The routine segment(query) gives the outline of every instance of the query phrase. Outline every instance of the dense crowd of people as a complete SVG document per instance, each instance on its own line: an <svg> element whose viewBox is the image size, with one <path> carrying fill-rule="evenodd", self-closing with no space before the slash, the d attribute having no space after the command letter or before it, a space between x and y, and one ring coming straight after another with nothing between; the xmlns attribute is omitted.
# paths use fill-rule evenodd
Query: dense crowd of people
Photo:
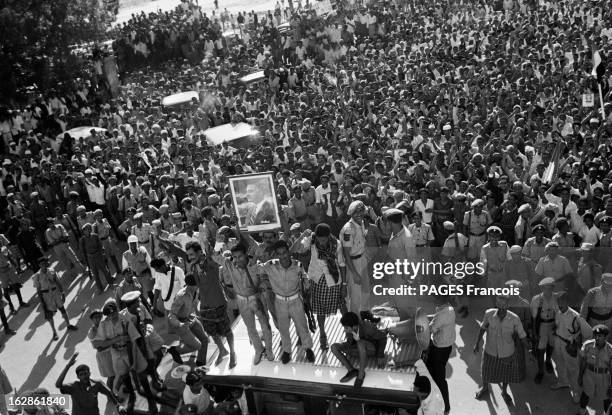
<svg viewBox="0 0 612 415"><path fill-rule="evenodd" d="M413 283L480 284L490 288L517 287L521 296L494 295L473 350L477 351L483 338L482 387L476 397L486 399L492 382L501 384L505 402L512 404L507 384L525 381L525 353L530 350L537 364L536 385L557 371L553 389L568 388L583 414L589 404L607 411L611 394L612 344L607 342L612 324L612 232L611 114L608 73L593 79L593 53L597 50L605 68L612 49L611 11L596 1L395 1L367 3L338 2L325 13L289 3L264 16L253 13L206 15L194 4L184 3L174 11L136 17L115 29L113 47L122 76L120 94L108 100L103 73L98 67L91 80L77 79L71 89L44 93L21 108L2 108L0 119L2 139L0 284L10 312L29 305L21 296L22 274L31 269L40 304L57 340L54 315L59 309L70 330L76 330L64 306L64 288L56 270L90 276L99 295L113 291L101 310L92 311L89 338L98 352L98 367L108 383L95 386L115 400L123 385L148 397L164 387L156 369L166 351L179 363L185 353L197 351L197 366L204 366L210 339L220 348L219 359L236 365L231 322L239 314L247 325L257 365L263 358L289 363L293 355L289 329L292 320L308 361L315 361L302 292L309 292L307 305L320 326L320 348L331 351L348 370L342 381L363 385L367 341L373 345L367 352L384 361L384 332L368 325L372 320L371 270L374 262L404 260L484 263L486 272L482 280L461 280L452 275L418 276ZM457 295L438 308L431 325L433 339L424 360L431 377L415 381L424 415L450 411L445 370L455 339L455 318L467 319L475 310L467 296ZM234 207L228 176L272 171L281 228L253 235L238 227L241 213ZM203 132L211 126L247 122L261 133L256 146L209 145ZM216 410L199 370L188 379L184 403L196 403L198 413ZM340 310L349 341L328 345L324 321ZM153 325L154 318L165 318L181 340L180 347L168 347ZM172 107L161 106L163 96L190 90L199 92L199 100ZM392 300L401 319L413 317L418 304L411 296ZM273 325L282 336L282 356L274 356L271 346ZM103 128L75 138L65 132L81 125ZM239 77L263 69L265 78L253 83L241 83ZM353 348L362 354L357 368L345 357ZM63 384L63 376L57 386L66 393L75 393L79 386ZM89 367L77 366L77 376L89 382ZM5 333L14 333L1 306ZM593 105L584 106L584 95L593 94ZM391 277L389 285L411 283ZM52 270L49 255L59 264Z"/></svg>

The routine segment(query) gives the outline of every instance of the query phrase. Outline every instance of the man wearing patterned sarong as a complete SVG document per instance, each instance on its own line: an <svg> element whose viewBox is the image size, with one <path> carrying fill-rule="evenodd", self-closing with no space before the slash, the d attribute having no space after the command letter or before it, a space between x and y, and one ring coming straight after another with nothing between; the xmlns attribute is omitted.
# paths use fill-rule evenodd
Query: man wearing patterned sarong
<svg viewBox="0 0 612 415"><path fill-rule="evenodd" d="M512 399L507 390L509 383L517 383L521 382L518 366L513 363L516 359L515 334L524 342L527 336L519 317L508 309L509 296L497 296L497 308L488 309L485 313L474 349L475 354L479 352L481 341L485 333L487 334L483 349L483 354L481 366L482 376L482 386L476 395L476 399L483 400L490 392L490 383L500 383L502 390L502 396L508 405L512 404Z"/></svg>

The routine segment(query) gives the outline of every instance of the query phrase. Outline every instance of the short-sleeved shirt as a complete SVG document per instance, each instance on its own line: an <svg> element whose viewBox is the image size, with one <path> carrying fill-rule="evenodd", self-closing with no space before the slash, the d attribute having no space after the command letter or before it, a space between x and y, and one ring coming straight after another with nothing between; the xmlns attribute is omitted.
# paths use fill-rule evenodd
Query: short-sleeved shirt
<svg viewBox="0 0 612 415"><path fill-rule="evenodd" d="M147 251L143 246L139 246L136 253L134 253L129 249L123 254L122 263L122 268L125 269L129 267L133 270L136 275L141 275L145 270L149 268L149 264L151 260L149 255Z"/></svg>
<svg viewBox="0 0 612 415"><path fill-rule="evenodd" d="M602 314L606 314L612 311L612 293L607 293L603 290L601 286L596 286L598 287L591 288L587 293L583 301L581 309L581 314L584 318L588 318L588 309L591 308L595 313Z"/></svg>
<svg viewBox="0 0 612 415"><path fill-rule="evenodd" d="M498 319L498 309L488 309L485 313L481 327L486 330L486 337L484 351L488 354L500 358L510 357L514 354L515 348L513 334L516 332L521 339L525 338L526 334L520 319L515 313L508 311L503 320Z"/></svg>
<svg viewBox="0 0 612 415"><path fill-rule="evenodd" d="M594 338L585 342L582 347L580 352L580 356L585 360L587 364L591 364L596 368L607 368L612 369L612 345L607 342L603 348L599 349L597 347Z"/></svg>
<svg viewBox="0 0 612 415"><path fill-rule="evenodd" d="M559 307L557 302L557 298L554 294L548 301L541 293L534 296L531 302L530 306L531 314L532 318L536 319L538 309L541 305L542 308L540 314L540 318L544 320L549 320L554 319L557 312L559 311Z"/></svg>
<svg viewBox="0 0 612 415"><path fill-rule="evenodd" d="M99 415L98 402L98 394L103 392L106 388L102 382L93 380L90 380L90 382L85 384L79 381L63 385L60 389L60 393L70 395L72 399L72 415Z"/></svg>
<svg viewBox="0 0 612 415"><path fill-rule="evenodd" d="M541 243L536 243L536 237L531 237L526 241L522 251L522 256L524 256L531 259L534 263L538 262L540 258L544 257L545 253L545 246L551 241L547 238L543 238Z"/></svg>
<svg viewBox="0 0 612 415"><path fill-rule="evenodd" d="M412 235L414 239L417 246L424 245L431 241L435 240L431 225L426 223L422 223L420 227L417 227L414 223L409 225L408 229Z"/></svg>
<svg viewBox="0 0 612 415"><path fill-rule="evenodd" d="M165 274L155 271L152 272L153 276L155 279L154 290L160 290L160 297L164 303L164 308L169 311L172 307L173 300L181 288L183 288L185 281L185 276L184 272L180 267L172 266ZM174 283L172 287L172 291L170 293L171 280L174 269Z"/></svg>
<svg viewBox="0 0 612 415"><path fill-rule="evenodd" d="M257 265L252 264L248 266L248 275L246 270L235 265L231 259L225 257L218 253L213 253L213 260L223 266L224 283L232 285L235 292L239 295L246 297L256 294L259 290L261 279L259 274ZM220 279L221 277L221 270L220 272ZM249 274L251 278L249 281Z"/></svg>
<svg viewBox="0 0 612 415"><path fill-rule="evenodd" d="M271 286L274 293L283 296L288 297L298 293L301 289L301 282L305 275L304 269L299 261L293 260L288 268L283 267L278 259L274 259L260 265L259 270L259 275L267 275Z"/></svg>
<svg viewBox="0 0 612 415"><path fill-rule="evenodd" d="M468 211L470 212L465 212L464 217L463 224L468 229L469 235L473 235L482 236L485 232L488 226L492 221L487 211L482 211L479 215L472 211Z"/></svg>
<svg viewBox="0 0 612 415"><path fill-rule="evenodd" d="M103 319L100 323L100 333L104 336L104 340L110 340L123 335L128 335L131 342L140 338L141 336L139 332L131 320L119 315L119 318L115 321L108 317Z"/></svg>
<svg viewBox="0 0 612 415"><path fill-rule="evenodd" d="M180 319L182 319L196 313L197 309L198 296L196 290L193 295L187 291L187 287L182 287L184 288L180 289L174 298L170 308L171 314Z"/></svg>
<svg viewBox="0 0 612 415"><path fill-rule="evenodd" d="M363 255L365 251L365 244L366 240L365 235L365 229L363 225L360 225L352 219L342 227L340 234L340 242L344 248L350 248L350 256Z"/></svg>
<svg viewBox="0 0 612 415"><path fill-rule="evenodd" d="M37 291L41 291L50 290L54 288L58 288L57 281L57 274L53 270L48 270L45 272L39 271L32 277L34 286Z"/></svg>
<svg viewBox="0 0 612 415"><path fill-rule="evenodd" d="M107 239L110 235L111 227L107 220L103 218L101 222L96 221L94 225L94 232L96 232L101 240Z"/></svg>
<svg viewBox="0 0 612 415"><path fill-rule="evenodd" d="M415 251L416 243L414 237L406 227L404 227L396 234L392 234L388 244L388 254L391 260L414 258L416 253Z"/></svg>
<svg viewBox="0 0 612 415"><path fill-rule="evenodd" d="M552 260L548 255L541 258L538 262L535 268L535 273L543 278L550 277L554 278L556 282L566 275L572 273L573 271L569 262L564 256L558 255Z"/></svg>
<svg viewBox="0 0 612 415"><path fill-rule="evenodd" d="M132 234L136 236L138 239L139 243L143 244L148 242L150 239L151 230L151 226L147 223L143 223L141 227L134 225L131 230Z"/></svg>

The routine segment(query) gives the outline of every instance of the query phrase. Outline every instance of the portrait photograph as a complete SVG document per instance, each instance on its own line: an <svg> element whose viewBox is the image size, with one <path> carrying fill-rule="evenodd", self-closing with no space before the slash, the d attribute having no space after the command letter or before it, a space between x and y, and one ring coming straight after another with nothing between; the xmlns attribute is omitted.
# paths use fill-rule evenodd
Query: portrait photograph
<svg viewBox="0 0 612 415"><path fill-rule="evenodd" d="M229 177L230 191L237 214L239 227L250 232L256 232L277 229L281 227L280 218L272 173L261 173L257 174L242 175Z"/></svg>

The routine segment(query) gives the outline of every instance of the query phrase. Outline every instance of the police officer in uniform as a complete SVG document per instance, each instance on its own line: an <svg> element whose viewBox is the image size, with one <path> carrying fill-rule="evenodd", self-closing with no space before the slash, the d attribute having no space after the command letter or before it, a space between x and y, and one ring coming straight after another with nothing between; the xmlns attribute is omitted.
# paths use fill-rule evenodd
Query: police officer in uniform
<svg viewBox="0 0 612 415"><path fill-rule="evenodd" d="M469 242L467 256L468 260L477 260L483 246L486 242L486 230L492 221L489 213L483 210L485 203L482 199L476 199L471 204L472 210L467 212L464 214L463 225L469 238Z"/></svg>
<svg viewBox="0 0 612 415"><path fill-rule="evenodd" d="M102 244L106 258L112 262L115 268L116 272L120 272L121 269L118 262L117 257L116 245L111 236L111 229L113 229L105 217L104 219L102 210L99 209L94 212L95 221L93 225L93 232L97 234Z"/></svg>
<svg viewBox="0 0 612 415"><path fill-rule="evenodd" d="M151 225L148 223L144 223L143 213L139 212L134 215L135 224L131 228L131 234L136 236L138 239L138 244L148 250L149 249L151 232ZM150 251L148 255L151 255Z"/></svg>
<svg viewBox="0 0 612 415"><path fill-rule="evenodd" d="M582 303L580 314L591 326L602 324L610 328L612 324L612 273L603 273L601 280L601 285L593 288L588 291Z"/></svg>
<svg viewBox="0 0 612 415"><path fill-rule="evenodd" d="M261 299L261 292L267 289L257 273L257 266L248 264L247 248L243 244L239 244L231 248L231 254L229 258L221 254L221 250L216 250L213 255L213 260L223 267L224 271L223 285L225 290L235 295L239 311L245 324L250 341L255 350L253 364L258 366L264 354L269 361L274 361L272 346L272 334L269 319ZM260 323L262 335L259 334L256 325L256 317Z"/></svg>
<svg viewBox="0 0 612 415"><path fill-rule="evenodd" d="M367 298L363 299L361 286L369 277L367 274L367 259L365 255L365 244L366 240L363 219L366 211L366 207L364 203L360 201L353 201L349 206L347 213L351 218L342 228L340 234L340 241L342 245L346 266L348 288L349 310L358 314L360 311L368 309Z"/></svg>
<svg viewBox="0 0 612 415"><path fill-rule="evenodd" d="M67 329L73 331L77 330L77 327L71 324L64 305L65 297L64 289L59 281L56 273L49 269L49 261L47 257L43 257L38 260L40 270L32 276L33 283L43 309L45 318L51 326L53 333L53 340L59 340L53 319L55 312L60 311L67 325Z"/></svg>
<svg viewBox="0 0 612 415"><path fill-rule="evenodd" d="M143 292L149 300L151 306L153 303L153 288L154 282L151 273L150 266L151 258L147 250L143 247L138 245L138 239L135 235L131 235L127 238L129 249L122 254L122 268L131 268L141 284L144 291Z"/></svg>
<svg viewBox="0 0 612 415"><path fill-rule="evenodd" d="M541 384L544 374L544 363L546 363L546 371L551 374L554 372L552 362L552 357L554 342L555 315L560 310L557 301L557 297L553 291L554 287L555 281L552 277L548 277L541 280L539 285L543 293L535 295L532 300L530 306L533 322L533 333L532 338L535 344L538 369L535 379L535 384Z"/></svg>
<svg viewBox="0 0 612 415"><path fill-rule="evenodd" d="M383 214L390 225L392 233L389 242L387 250L387 260L393 264L398 260L416 260L416 242L414 237L403 222L404 214L402 210L396 209L389 209ZM394 296L392 300L396 308L401 319L413 318L416 313L416 309L417 299L412 296ZM389 284L390 288L398 288L403 284L413 284L416 278L421 278L420 275L399 275L389 279Z"/></svg>
<svg viewBox="0 0 612 415"><path fill-rule="evenodd" d="M93 232L93 225L87 222L82 228L83 235L79 241L80 247L86 259L89 268L98 289L98 294L103 292L105 288L102 284L100 276L103 274L107 283L107 287L111 287L114 281L107 267L104 257L104 251L102 243L97 234Z"/></svg>
<svg viewBox="0 0 612 415"><path fill-rule="evenodd" d="M497 226L492 226L487 229L489 241L482 247L480 255L480 260L485 266L487 278L487 286L490 288L499 288L503 287L506 279L506 272L505 268L508 256L508 251L509 247L505 241L500 240L503 231Z"/></svg>
<svg viewBox="0 0 612 415"><path fill-rule="evenodd" d="M5 246L0 247L0 293L3 293L4 297L8 302L11 312L14 313L15 309L11 300L10 294L13 293L17 296L20 307L28 307L31 305L23 300L20 289L22 285L19 281L16 269L11 259L11 255L8 248Z"/></svg>
<svg viewBox="0 0 612 415"><path fill-rule="evenodd" d="M522 255L530 259L535 266L541 258L545 256L546 245L552 241L550 239L545 237L545 227L539 223L538 225L534 226L532 230L534 236L528 238L523 247Z"/></svg>
<svg viewBox="0 0 612 415"><path fill-rule="evenodd" d="M306 352L306 359L313 364L315 360L314 352L312 351L313 341L309 331L303 301L303 291L309 289L309 283L301 263L292 259L288 244L284 241L279 241L275 246L275 251L278 259L271 260L261 265L258 272L263 278L267 278L276 298L275 306L283 351L281 358L282 364L287 364L291 359L291 351L290 322L294 323L296 332Z"/></svg>
<svg viewBox="0 0 612 415"><path fill-rule="evenodd" d="M66 265L71 269L77 267L81 273L85 268L76 255L69 243L70 241L68 232L62 224L56 224L54 218L48 218L49 225L45 233L45 237L48 244L52 249L54 253L61 263Z"/></svg>
<svg viewBox="0 0 612 415"><path fill-rule="evenodd" d="M578 352L582 344L582 339L591 337L591 330L579 314L579 313L568 306L568 297L567 293L561 292L557 299L559 309L555 316L555 326L554 349L553 358L555 362L558 380L549 387L553 390L569 387L574 402L578 404L580 397L580 388L577 383L578 377Z"/></svg>
<svg viewBox="0 0 612 415"><path fill-rule="evenodd" d="M612 345L605 340L609 336L610 330L604 325L600 324L593 327L593 339L586 341L582 347L579 354L579 366L578 385L583 388L580 398L580 411L579 415L588 415L587 406L591 400L603 400L604 410L607 411L610 405L611 393L610 387L611 383L610 378L612 371Z"/></svg>
<svg viewBox="0 0 612 415"><path fill-rule="evenodd" d="M458 231L452 221L443 221L443 229L449 234L444 243L441 252L441 257L447 262L452 262L456 263L465 261L467 248L469 240L468 237ZM463 318L467 317L469 313L469 303L467 295L457 295L455 298L455 307L459 316ZM448 283L458 285L463 284L462 280L458 279L452 274L445 274L444 279Z"/></svg>
<svg viewBox="0 0 612 415"><path fill-rule="evenodd" d="M164 390L163 382L157 372L157 368L163 357L162 349L164 342L162 338L156 331L153 325L153 320L151 315L145 308L140 306L141 304L140 299L143 294L139 291L132 291L125 294L121 297L121 303L125 304L126 308L120 311L120 315L124 318L131 320L134 325L144 340L140 345L145 347L141 351L147 360L148 364L148 373L151 377L153 381L153 386L159 391ZM175 349L168 347L168 352L172 354L177 353Z"/></svg>
<svg viewBox="0 0 612 415"><path fill-rule="evenodd" d="M152 396L146 375L147 363L145 357L141 352L143 339L140 333L130 319L123 316L119 313L118 307L116 302L112 297L106 300L102 310L105 317L100 323L99 328L99 336L102 341L97 345L102 347L110 346L112 366L115 374L115 378L112 392L117 393L119 387L125 383L128 388L129 393L132 394L133 390L130 373L134 373L138 379L144 393L149 399L149 408L152 412L156 412L157 406L150 401Z"/></svg>

